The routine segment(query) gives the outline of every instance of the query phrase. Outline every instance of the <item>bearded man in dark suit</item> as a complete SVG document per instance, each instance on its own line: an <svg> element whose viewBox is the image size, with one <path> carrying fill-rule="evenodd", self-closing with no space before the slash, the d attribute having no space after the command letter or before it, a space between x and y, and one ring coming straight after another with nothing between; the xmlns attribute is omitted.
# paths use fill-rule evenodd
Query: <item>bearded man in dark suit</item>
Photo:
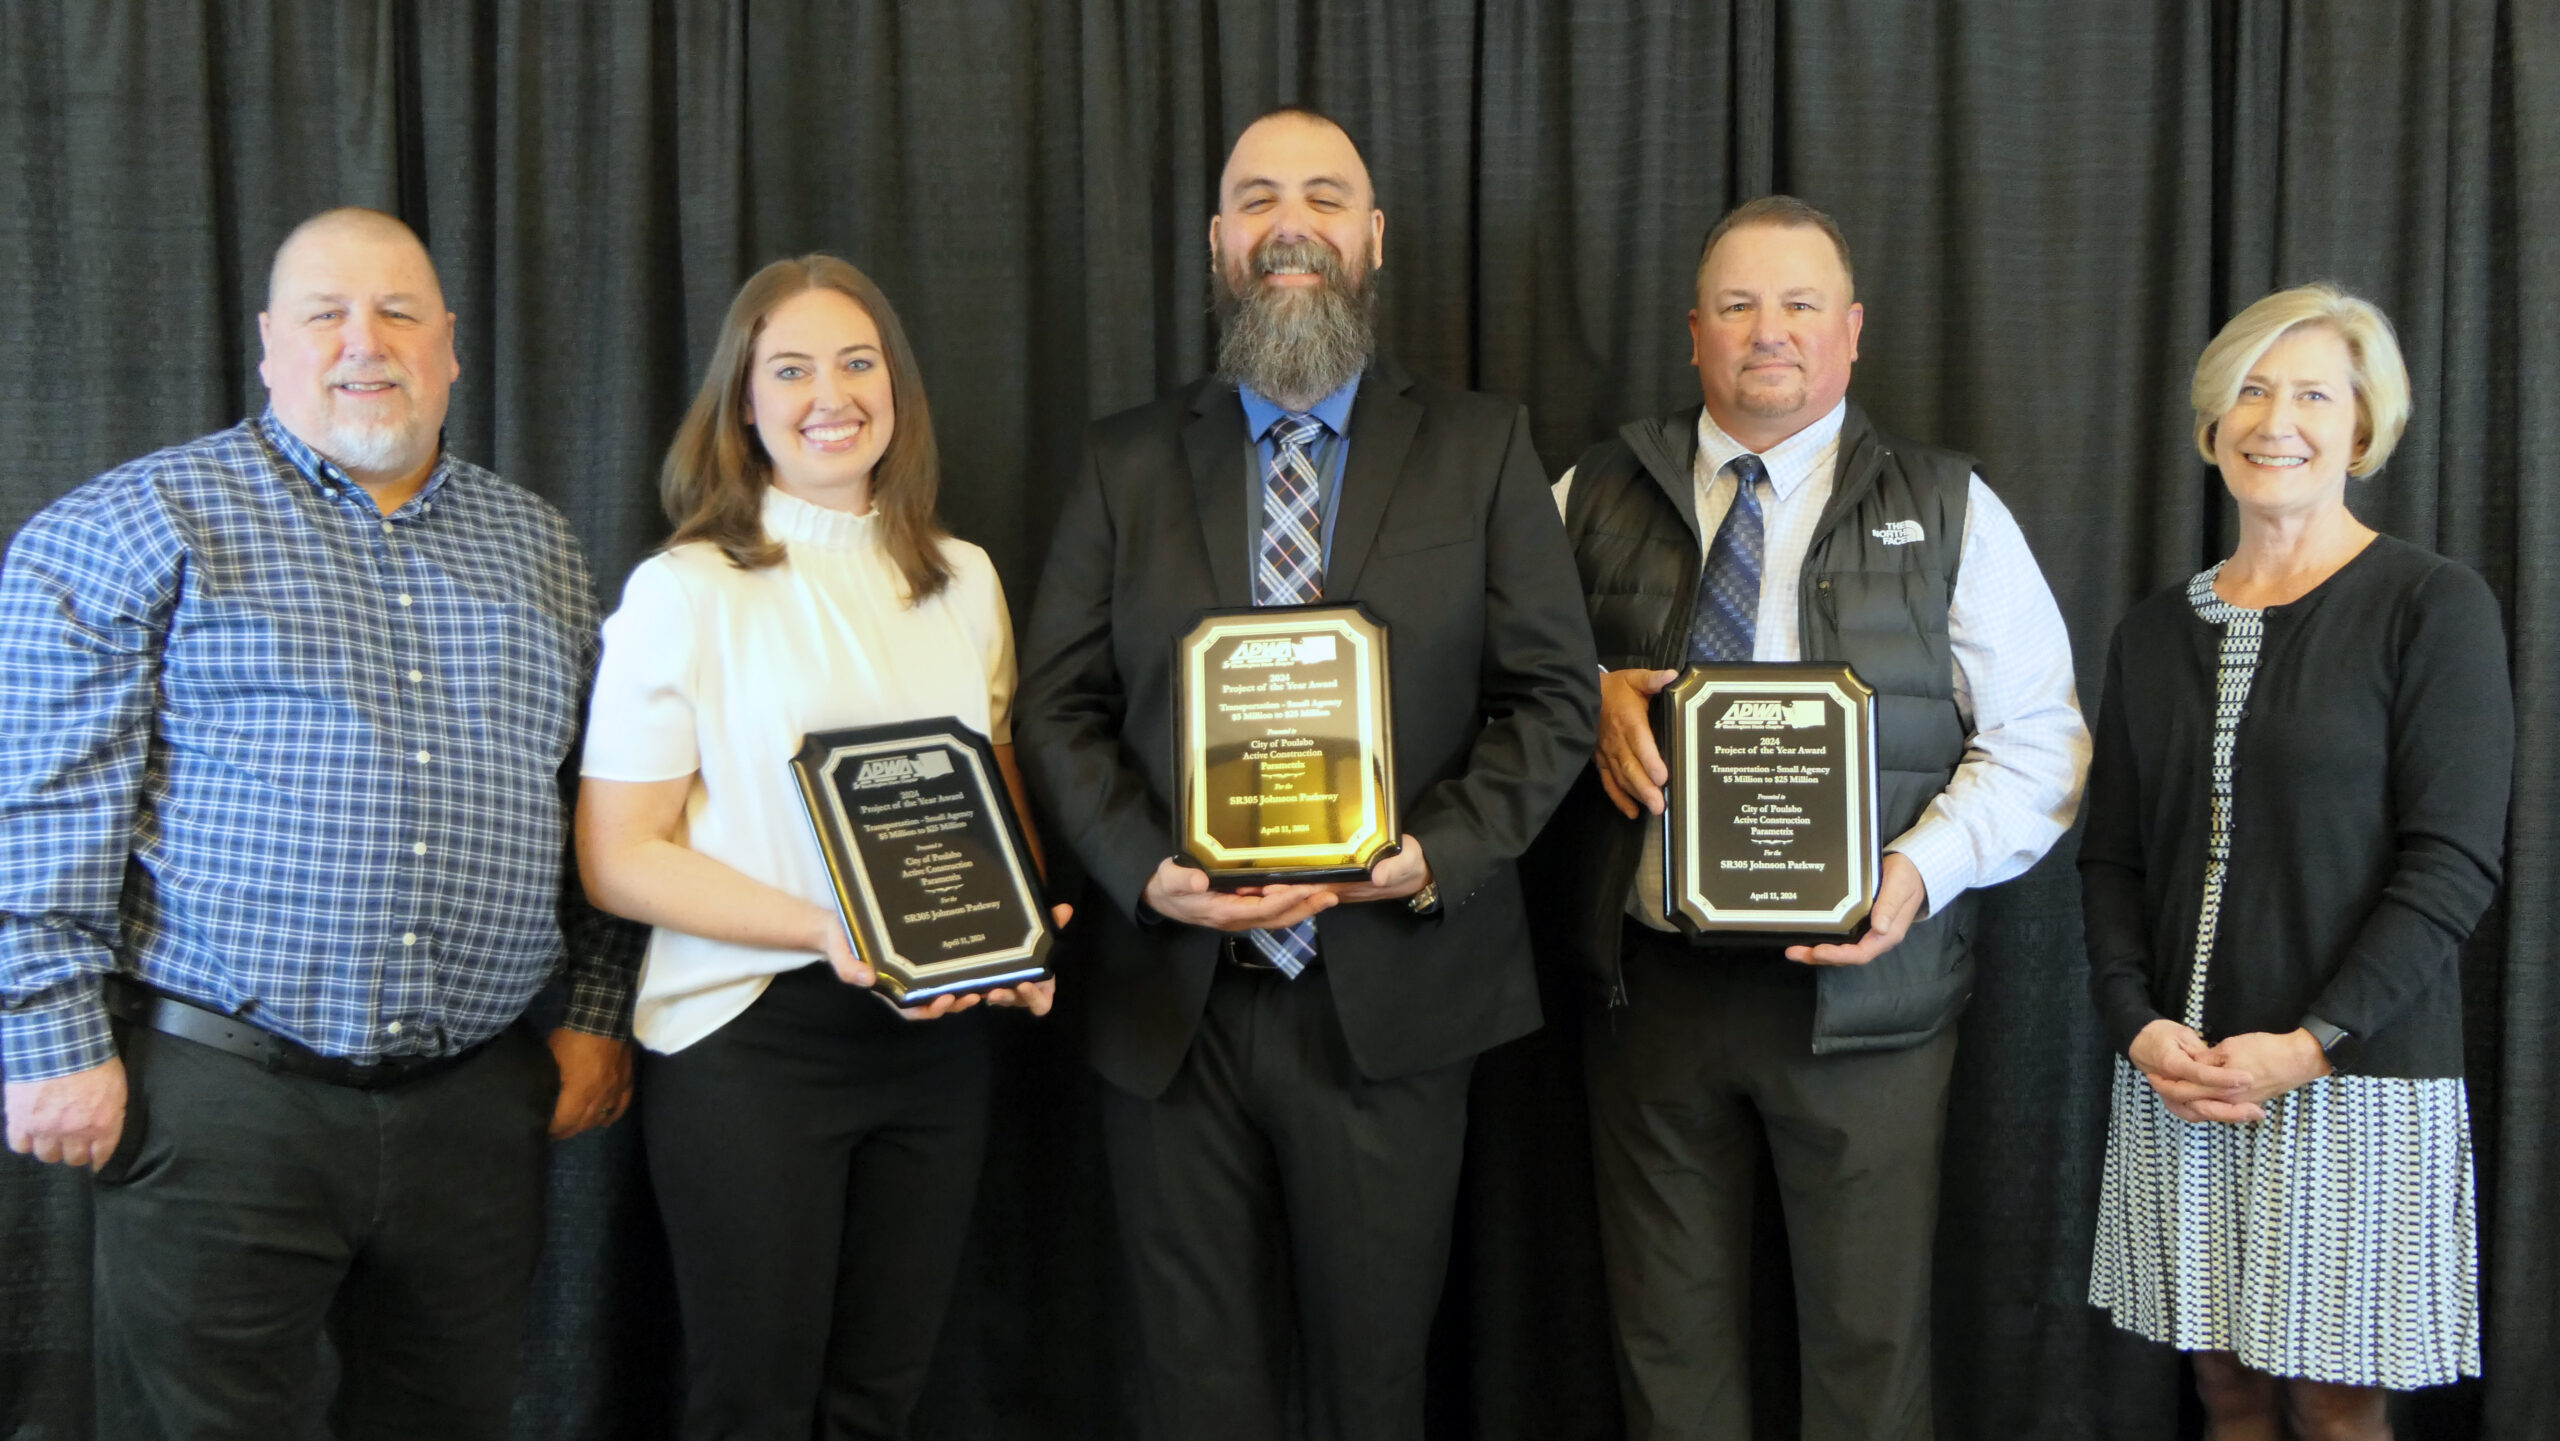
<svg viewBox="0 0 2560 1441"><path fill-rule="evenodd" d="M1109 903L1093 906L1093 964L1068 981L1089 991L1090 1058L1105 1078L1104 1138L1135 1291L1149 1423L1164 1438L1281 1436L1294 1354L1309 1435L1404 1439L1422 1434L1424 1346L1446 1263L1473 1057L1540 1024L1515 862L1586 763L1595 737L1598 672L1578 583L1520 406L1424 382L1375 352L1372 325L1384 227L1359 150L1331 119L1292 107L1257 119L1230 152L1210 230L1223 330L1218 374L1094 426L1028 621L1016 742L1053 834L1073 847ZM1356 883L1220 891L1173 857L1174 644L1200 609L1309 602L1363 604L1389 628L1401 848Z"/></svg>

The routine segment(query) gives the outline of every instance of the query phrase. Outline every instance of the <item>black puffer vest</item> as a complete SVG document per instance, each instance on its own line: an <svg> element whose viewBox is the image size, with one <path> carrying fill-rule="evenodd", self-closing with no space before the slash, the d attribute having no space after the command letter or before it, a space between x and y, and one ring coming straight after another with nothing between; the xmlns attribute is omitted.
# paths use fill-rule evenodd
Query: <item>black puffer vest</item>
<svg viewBox="0 0 2560 1441"><path fill-rule="evenodd" d="M1841 431L1833 490L1803 563L1798 599L1804 660L1848 662L1878 694L1879 819L1887 839L1906 830L1945 787L1966 750L1968 734L1954 698L1948 613L1966 521L1970 457L1885 436L1851 403ZM1580 458L1568 497L1566 525L1581 575L1601 663L1608 668L1677 668L1682 662L1704 555L1691 486L1698 409L1633 423ZM1903 942L1868 966L1820 970L1812 1048L1818 1053L1895 1048L1918 1043L1955 1019L1971 993L1970 892L1913 927ZM1532 890L1560 908L1540 920L1541 941L1560 948L1602 981L1613 1004L1624 999L1618 959L1625 895L1642 847L1642 824L1620 816L1588 770L1523 869Z"/></svg>

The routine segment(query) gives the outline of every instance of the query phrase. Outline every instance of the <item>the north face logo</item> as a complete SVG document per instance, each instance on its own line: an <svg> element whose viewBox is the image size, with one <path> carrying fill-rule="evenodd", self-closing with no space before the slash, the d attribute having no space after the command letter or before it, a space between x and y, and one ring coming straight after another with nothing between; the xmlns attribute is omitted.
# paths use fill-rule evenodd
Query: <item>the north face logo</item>
<svg viewBox="0 0 2560 1441"><path fill-rule="evenodd" d="M1736 700L1715 724L1715 730L1763 730L1808 728L1822 725L1826 713L1824 703L1817 699L1790 701L1764 700Z"/></svg>
<svg viewBox="0 0 2560 1441"><path fill-rule="evenodd" d="M901 784L940 777L952 773L950 755L937 749L909 756L905 755L872 758L864 761L853 783L855 788L870 788Z"/></svg>
<svg viewBox="0 0 2560 1441"><path fill-rule="evenodd" d="M1870 533L1886 546L1897 546L1921 542L1924 538L1924 533L1919 521L1907 519L1892 522Z"/></svg>

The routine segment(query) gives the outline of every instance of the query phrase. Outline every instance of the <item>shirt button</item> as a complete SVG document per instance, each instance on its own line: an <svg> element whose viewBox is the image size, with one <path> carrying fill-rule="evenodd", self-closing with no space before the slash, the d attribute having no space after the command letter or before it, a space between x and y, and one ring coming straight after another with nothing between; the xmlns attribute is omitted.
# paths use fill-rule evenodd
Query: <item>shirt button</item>
<svg viewBox="0 0 2560 1441"><path fill-rule="evenodd" d="M427 853L427 844L422 841L413 843L413 853L417 855L422 856Z"/></svg>
<svg viewBox="0 0 2560 1441"><path fill-rule="evenodd" d="M430 762L432 758L430 750L420 749L415 754L416 762L423 765Z"/></svg>
<svg viewBox="0 0 2560 1441"><path fill-rule="evenodd" d="M401 939L404 947L415 945L418 938L415 932L405 932Z"/></svg>
<svg viewBox="0 0 2560 1441"><path fill-rule="evenodd" d="M387 519L381 522L381 529L386 533L391 533L394 529L393 523Z"/></svg>
<svg viewBox="0 0 2560 1441"><path fill-rule="evenodd" d="M396 1020L388 1023L386 1028L388 1033L395 1035L399 1034L402 1029L402 1023Z"/></svg>
<svg viewBox="0 0 2560 1441"><path fill-rule="evenodd" d="M423 672L418 669L412 669L407 672L407 679L412 683L419 683L423 681Z"/></svg>
<svg viewBox="0 0 2560 1441"><path fill-rule="evenodd" d="M405 608L412 604L412 598L409 594L403 593L397 596L397 603Z"/></svg>

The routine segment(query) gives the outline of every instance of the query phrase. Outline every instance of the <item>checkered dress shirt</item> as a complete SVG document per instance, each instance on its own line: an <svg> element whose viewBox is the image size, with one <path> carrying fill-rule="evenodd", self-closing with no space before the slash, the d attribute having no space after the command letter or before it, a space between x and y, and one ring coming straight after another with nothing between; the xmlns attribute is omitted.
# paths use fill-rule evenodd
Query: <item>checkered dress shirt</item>
<svg viewBox="0 0 2560 1441"><path fill-rule="evenodd" d="M563 786L596 656L597 614L583 555L556 511L484 470L445 456L415 499L386 520L363 491L269 415L122 466L72 491L21 530L0 573L0 1070L20 1081L88 1069L113 1055L100 979L116 970L330 1054L357 1060L452 1053L503 1030L566 961L573 1028L626 1035L637 932L592 910L574 888Z"/></svg>

